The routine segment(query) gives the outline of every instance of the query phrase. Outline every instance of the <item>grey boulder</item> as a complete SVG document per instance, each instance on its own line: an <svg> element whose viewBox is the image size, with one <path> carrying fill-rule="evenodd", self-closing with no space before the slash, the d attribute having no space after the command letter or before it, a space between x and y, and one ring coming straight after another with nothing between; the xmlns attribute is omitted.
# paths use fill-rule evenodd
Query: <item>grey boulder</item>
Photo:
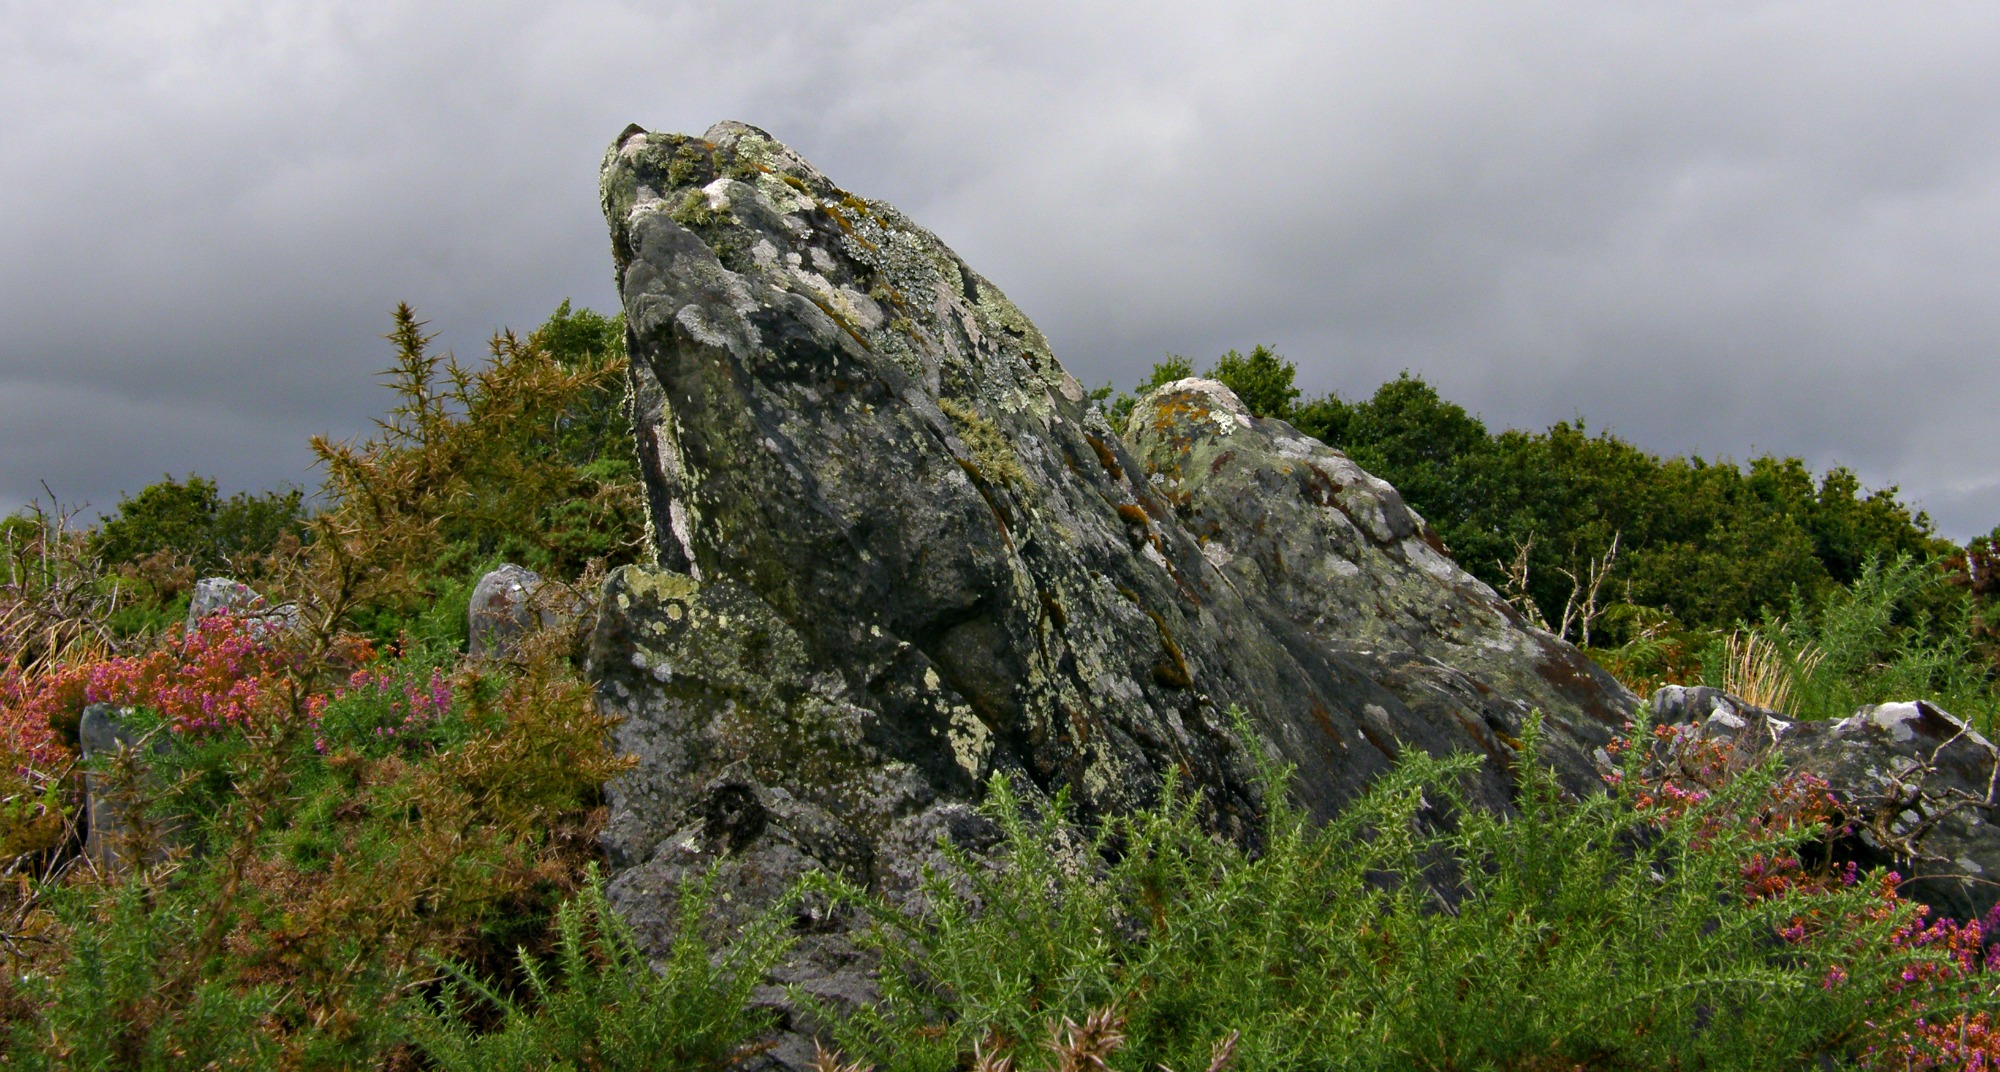
<svg viewBox="0 0 2000 1072"><path fill-rule="evenodd" d="M2000 826L1995 826L1996 778L2000 778L2000 752L1983 736L1943 710L1921 700L1868 706L1840 720L1793 721L1714 688L1670 686L1657 691L1652 703L1657 723L1693 726L1693 739L1722 745L1730 765L1737 768L1772 758L1785 770L1820 777L1848 819L1850 831L1834 848L1865 867L1891 867L1904 877L1903 892L1943 916L1964 920L1985 916L2000 899Z"/></svg>
<svg viewBox="0 0 2000 1072"><path fill-rule="evenodd" d="M136 766L122 762L122 753L147 746L157 753L164 753L169 746L164 734L148 738L135 727L131 710L97 702L85 707L79 721L79 738L85 774L86 855L101 871L122 871L138 854L156 858L164 855L165 847L156 828L145 819L141 806L145 794L129 782L139 772Z"/></svg>
<svg viewBox="0 0 2000 1072"><path fill-rule="evenodd" d="M474 658L504 660L514 658L522 639L537 629L555 624L557 616L552 608L541 603L544 582L539 573L511 563L504 564L484 574L475 585L468 607L468 652Z"/></svg>
<svg viewBox="0 0 2000 1072"><path fill-rule="evenodd" d="M251 587L233 579L224 577L211 577L198 580L193 588L184 627L188 633L193 633L201 621L218 614L227 614L265 627L292 630L299 628L301 623L298 607L290 603L273 605Z"/></svg>

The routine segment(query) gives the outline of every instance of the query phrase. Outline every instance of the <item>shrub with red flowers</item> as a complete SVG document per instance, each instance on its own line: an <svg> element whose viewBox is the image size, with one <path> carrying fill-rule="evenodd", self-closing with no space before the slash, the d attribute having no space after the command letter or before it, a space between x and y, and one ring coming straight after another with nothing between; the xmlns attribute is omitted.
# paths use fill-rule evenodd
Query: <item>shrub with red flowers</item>
<svg viewBox="0 0 2000 1072"><path fill-rule="evenodd" d="M345 683L309 701L309 716L313 725L315 750L323 755L343 745L371 755L386 748L416 743L442 724L451 711L458 690L442 668L377 665L355 670Z"/></svg>
<svg viewBox="0 0 2000 1072"><path fill-rule="evenodd" d="M2000 905L1978 920L1961 921L1930 916L1927 907L1900 894L1900 876L1893 870L1870 878L1875 901L1864 913L1871 921L1892 923L1884 948L1858 943L1849 955L1855 960L1895 957L1905 965L1890 988L1898 1001L1868 1023L1867 1067L1888 1070L2000 1070L2000 1028L1991 1012L1970 1007L1969 995L1981 996L1987 1004L2000 999ZM1655 762L1632 790L1632 800L1662 822L1689 815L1735 773L1728 743L1701 738L1692 725L1654 727L1651 733ZM1751 815L1703 817L1712 830L1731 823L1753 830L1822 830L1821 848L1854 829L1822 779L1796 771L1777 779ZM1838 862L1825 852L1811 865L1794 851L1754 856L1742 870L1741 895L1747 903L1789 897L1810 907L1812 894L1851 889L1865 880L1854 861ZM1808 907L1777 930L1779 940L1794 946L1834 940L1819 912ZM1837 964L1828 971L1822 986L1829 990L1848 984L1849 970ZM1631 746L1623 740L1611 746L1614 754ZM1606 780L1617 786L1623 777L1616 773Z"/></svg>

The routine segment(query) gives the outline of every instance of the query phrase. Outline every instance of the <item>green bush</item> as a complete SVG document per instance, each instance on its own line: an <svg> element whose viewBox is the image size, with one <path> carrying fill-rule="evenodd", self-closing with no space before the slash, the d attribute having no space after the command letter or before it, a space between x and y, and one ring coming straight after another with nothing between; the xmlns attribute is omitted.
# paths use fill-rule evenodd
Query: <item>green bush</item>
<svg viewBox="0 0 2000 1072"><path fill-rule="evenodd" d="M199 906L181 898L161 898L144 883L131 882L95 898L88 889L54 891L51 906L70 933L67 962L54 975L29 971L20 979L18 999L41 1011L38 1017L9 1027L8 1050L0 1065L51 1072L116 1069L137 1072L170 1072L187 1069L264 1069L276 1048L259 1028L277 1001L273 987L240 987L201 977L198 966L179 958L200 930Z"/></svg>
<svg viewBox="0 0 2000 1072"><path fill-rule="evenodd" d="M704 884L684 894L667 956L657 971L640 949L629 927L609 908L594 866L586 886L556 913L557 947L546 961L521 951L518 962L525 992L521 1001L506 995L459 964L444 965L449 978L438 996L413 1008L414 1037L439 1072L491 1072L589 1069L604 1072L665 1072L724 1068L753 1051L753 1041L774 1022L768 1010L754 1008L749 1000L786 945L775 915L740 933L725 952L713 955L702 935L713 884ZM497 1029L476 1030L481 1003L501 1015Z"/></svg>
<svg viewBox="0 0 2000 1072"><path fill-rule="evenodd" d="M299 538L304 532L303 492L296 488L253 494L240 492L222 500L214 481L193 474L179 482L169 476L120 501L115 514L105 519L92 535L90 548L109 565L135 564L149 556L166 554L201 575L223 569L232 561L275 550L286 537Z"/></svg>
<svg viewBox="0 0 2000 1072"><path fill-rule="evenodd" d="M1533 735L1520 758L1520 812L1507 818L1467 807L1458 785L1477 760L1412 754L1331 824L1313 826L1270 785L1273 808L1256 855L1203 833L1197 801L1170 788L1158 809L1109 824L1085 844L1067 830L1060 803L1035 818L1003 780L992 784L988 812L1005 830L1004 867L985 867L961 856L924 885L928 909L908 912L827 879L822 888L870 909L876 921L871 944L882 955L882 1002L839 1020L832 1032L842 1052L884 1069L942 1071L1005 1055L1030 1068L1056 1025L1108 1010L1125 1035L1120 1068L1202 1068L1232 1035L1236 1069L1795 1069L1856 1060L1895 1007L1904 969L1936 957L1890 944L1910 909L1888 911L1868 885L1805 884L1751 896L1745 877L1800 850L1818 828L1770 822L1776 775L1764 769L1669 807L1642 792L1638 751L1626 761L1627 790L1569 799L1537 760Z"/></svg>
<svg viewBox="0 0 2000 1072"><path fill-rule="evenodd" d="M1989 681L1990 666L1978 656L1973 625L1973 596L1954 585L1936 563L1903 556L1890 561L1874 560L1863 565L1852 585L1836 589L1814 606L1795 598L1789 615L1760 630L1798 669L1792 714L1802 718L1843 718L1865 704L1925 698L1989 730L1997 703ZM1719 668L1711 667L1707 676L1713 684L1722 684Z"/></svg>

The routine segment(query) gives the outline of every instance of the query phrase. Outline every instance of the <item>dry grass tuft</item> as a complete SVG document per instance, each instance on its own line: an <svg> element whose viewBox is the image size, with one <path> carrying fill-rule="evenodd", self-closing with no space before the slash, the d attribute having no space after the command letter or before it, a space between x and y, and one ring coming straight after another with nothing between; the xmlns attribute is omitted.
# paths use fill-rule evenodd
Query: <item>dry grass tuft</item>
<svg viewBox="0 0 2000 1072"><path fill-rule="evenodd" d="M1788 653L1778 645L1755 632L1736 631L1730 634L1725 643L1724 689L1750 704L1782 713L1789 713L1794 691L1799 682L1811 676L1825 657L1824 650L1808 644L1795 655Z"/></svg>

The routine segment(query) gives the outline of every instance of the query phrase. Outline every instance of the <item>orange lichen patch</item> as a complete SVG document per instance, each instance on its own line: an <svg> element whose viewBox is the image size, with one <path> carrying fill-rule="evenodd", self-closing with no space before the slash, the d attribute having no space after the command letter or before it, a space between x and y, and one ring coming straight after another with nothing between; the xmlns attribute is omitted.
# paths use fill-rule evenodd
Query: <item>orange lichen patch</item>
<svg viewBox="0 0 2000 1072"><path fill-rule="evenodd" d="M824 301L812 294L800 291L809 300L852 337L859 344L866 348L870 348L868 343L856 327Z"/></svg>
<svg viewBox="0 0 2000 1072"><path fill-rule="evenodd" d="M1153 547L1169 565L1169 571L1173 572L1170 559L1167 555L1167 549L1157 530L1153 527L1151 514L1143 505L1128 503L1116 504L1115 509L1121 519L1125 521L1135 534ZM1139 502L1144 503L1148 501L1142 498Z"/></svg>
<svg viewBox="0 0 2000 1072"><path fill-rule="evenodd" d="M1125 473L1108 445L1096 436L1086 434L1086 439L1096 454L1101 465L1113 479L1122 481Z"/></svg>
<svg viewBox="0 0 2000 1072"><path fill-rule="evenodd" d="M1453 710L1452 715L1455 721L1488 753L1497 753L1493 734L1484 723L1469 717L1461 711Z"/></svg>
<svg viewBox="0 0 2000 1072"><path fill-rule="evenodd" d="M1158 613L1149 609L1146 612L1156 625L1166 656L1153 667L1153 678L1162 686L1179 690L1185 690L1194 687L1192 674L1181 650L1172 637L1164 618Z"/></svg>
<svg viewBox="0 0 2000 1072"><path fill-rule="evenodd" d="M1044 614L1057 628L1064 628L1068 625L1066 612L1059 601L1046 588L1038 588L1038 593Z"/></svg>
<svg viewBox="0 0 2000 1072"><path fill-rule="evenodd" d="M878 250L877 246L858 234L853 226L842 212L829 202L821 201L818 206L819 210L834 222L840 229L844 235L853 239L871 251Z"/></svg>
<svg viewBox="0 0 2000 1072"><path fill-rule="evenodd" d="M1071 728L1075 744L1079 746L1087 745L1092 735L1092 727L1089 721L1085 716L1066 705L1060 705L1060 711L1066 718Z"/></svg>

